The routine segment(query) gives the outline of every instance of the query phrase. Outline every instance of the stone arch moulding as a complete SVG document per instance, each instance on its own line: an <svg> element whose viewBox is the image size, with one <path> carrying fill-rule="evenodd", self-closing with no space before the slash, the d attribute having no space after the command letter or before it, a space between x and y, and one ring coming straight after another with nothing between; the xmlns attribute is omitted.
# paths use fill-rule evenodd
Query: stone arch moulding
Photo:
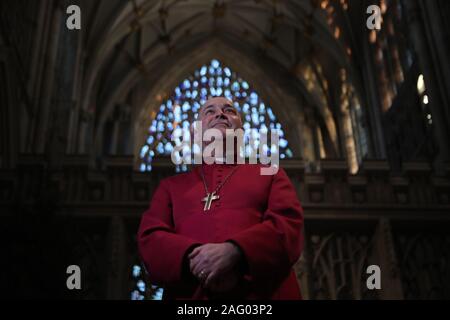
<svg viewBox="0 0 450 320"><path fill-rule="evenodd" d="M229 67L252 85L256 91L261 95L264 101L270 105L280 121L284 126L294 154L301 155L301 148L298 147L300 138L289 129L295 126L293 114L301 112L300 108L292 107L298 105L295 98L291 96L263 71L261 67L244 54L228 46L219 40L215 40L203 46L201 46L191 52L179 61L175 67L168 71L152 89L148 94L136 119L134 153L137 156L141 147L147 137L148 128L152 119L148 116L153 111L157 112L161 103L157 97L163 93L169 95L180 82L195 70L208 63L213 59L217 59L225 66Z"/></svg>
<svg viewBox="0 0 450 320"><path fill-rule="evenodd" d="M302 98L291 93L273 79L284 77L275 75L271 76L263 69L266 69L241 50L232 47L219 39L210 39L179 57L171 59L178 61L174 64L168 64L169 68L160 71L159 79L148 92L143 93L143 99L135 113L134 120L132 124L133 148L133 153L135 157L135 169L137 169L139 157L139 151L146 139L151 121L150 115L152 111L157 112L162 101L160 97L165 94L169 95L181 81L198 68L214 59L218 59L223 65L229 67L252 85L266 103L270 105L285 129L287 138L296 157L302 157L305 144L314 142L310 141L304 141L302 131L305 125L302 102ZM95 149L99 151L103 138L103 125L113 101L117 101L138 84L142 75L133 69L119 87L114 98L107 104L101 117L95 138ZM305 97L308 101L312 97Z"/></svg>

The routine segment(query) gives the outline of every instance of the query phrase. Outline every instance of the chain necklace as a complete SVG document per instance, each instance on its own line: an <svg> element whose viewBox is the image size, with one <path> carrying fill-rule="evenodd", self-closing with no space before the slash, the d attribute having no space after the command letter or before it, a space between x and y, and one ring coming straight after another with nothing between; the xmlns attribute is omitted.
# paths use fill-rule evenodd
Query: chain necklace
<svg viewBox="0 0 450 320"><path fill-rule="evenodd" d="M204 211L209 211L213 200L217 200L219 199L219 195L217 194L221 188L234 173L238 168L236 165L233 169L223 181L224 182L220 183L212 193L209 193L209 192L204 175L203 169L202 165L200 169L201 171L201 175L205 189L206 193L206 197L205 197L200 201L205 202L204 209Z"/></svg>

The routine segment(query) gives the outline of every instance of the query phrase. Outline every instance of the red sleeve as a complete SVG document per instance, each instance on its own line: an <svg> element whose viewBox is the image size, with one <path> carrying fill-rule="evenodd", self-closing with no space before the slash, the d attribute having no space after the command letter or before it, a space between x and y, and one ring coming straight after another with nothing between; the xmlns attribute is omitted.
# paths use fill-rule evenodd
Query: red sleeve
<svg viewBox="0 0 450 320"><path fill-rule="evenodd" d="M287 274L300 256L303 246L303 211L294 188L284 170L280 168L277 174L273 176L269 196L267 209L264 213L262 222L247 229L229 238L229 241L236 243L242 250L246 259L249 275L253 279L257 279L266 278L275 273L280 275Z"/></svg>
<svg viewBox="0 0 450 320"><path fill-rule="evenodd" d="M138 233L138 247L140 256L147 270L151 282L161 286L171 286L176 285L182 280L183 262L186 252L192 247L199 243L187 237L176 234L174 228L172 220L172 202L166 180L162 180L154 194L149 208L143 215Z"/></svg>

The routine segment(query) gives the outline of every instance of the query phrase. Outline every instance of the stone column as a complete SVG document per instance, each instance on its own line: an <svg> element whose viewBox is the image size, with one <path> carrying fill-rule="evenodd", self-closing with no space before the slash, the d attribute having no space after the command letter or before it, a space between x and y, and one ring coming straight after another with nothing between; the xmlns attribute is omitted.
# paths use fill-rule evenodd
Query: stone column
<svg viewBox="0 0 450 320"><path fill-rule="evenodd" d="M106 295L107 299L117 300L126 298L127 269L126 258L126 233L124 223L122 217L114 216L111 220L109 230L109 234L108 236L109 242L107 280L107 290Z"/></svg>
<svg viewBox="0 0 450 320"><path fill-rule="evenodd" d="M374 248L377 258L373 261L380 267L381 273L381 289L379 293L379 297L384 300L397 300L404 299L400 271L398 265L391 228L390 223L387 219L381 218L378 225L375 236Z"/></svg>
<svg viewBox="0 0 450 320"><path fill-rule="evenodd" d="M428 39L428 43L433 45L429 45L430 54L433 58L436 64L435 67L436 75L441 94L446 106L450 106L450 62L448 58L450 56L450 52L446 37L445 32L450 33L450 30L446 30L442 19L449 12L441 12L440 10L445 9L440 6L438 1L427 1L421 0L420 4L422 15L424 18L424 29ZM447 125L450 126L450 112L448 107L443 109L446 116Z"/></svg>
<svg viewBox="0 0 450 320"><path fill-rule="evenodd" d="M370 53L369 48L369 44L366 40L363 45L364 61L365 61L364 66L362 69L362 76L364 80L365 97L363 97L363 101L367 104L366 106L365 115L368 120L369 124L371 139L370 138L371 148L371 156L375 159L386 159L386 145L383 128L381 120L382 115L379 97L379 93L377 89L377 85L375 79L375 72L373 66L373 57Z"/></svg>
<svg viewBox="0 0 450 320"><path fill-rule="evenodd" d="M410 28L410 34L416 50L421 68L425 77L425 81L430 98L430 107L432 112L433 120L439 151L435 163L435 170L442 173L444 164L449 158L449 146L448 142L449 132L448 125L445 120L445 115L444 108L448 107L445 103L445 99L442 98L439 82L440 80L436 72L440 67L439 62L435 60L431 53L431 49L432 43L429 43L425 32L425 27L420 7L417 1L409 0L404 2L407 9L408 21Z"/></svg>

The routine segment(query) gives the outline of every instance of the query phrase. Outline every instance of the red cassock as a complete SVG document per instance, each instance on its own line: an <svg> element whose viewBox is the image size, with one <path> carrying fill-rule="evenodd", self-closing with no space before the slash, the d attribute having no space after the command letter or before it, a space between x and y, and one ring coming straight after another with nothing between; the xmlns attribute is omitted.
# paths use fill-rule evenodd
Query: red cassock
<svg viewBox="0 0 450 320"><path fill-rule="evenodd" d="M192 171L163 179L154 193L149 209L143 214L138 233L138 244L140 256L146 268L151 282L164 288L164 299L209 299L213 298L190 273L186 261L186 255L193 247L203 244L231 241L240 247L247 265L245 276L236 289L220 298L247 299L300 299L300 292L296 277L292 267L299 257L303 248L303 211L293 186L282 167L275 175L261 175L262 165L241 164L218 192L220 199L213 201L210 210L204 211L205 188L201 176L200 165L195 166ZM235 165L222 164L202 165L208 189L211 193L227 176L233 169Z"/></svg>

